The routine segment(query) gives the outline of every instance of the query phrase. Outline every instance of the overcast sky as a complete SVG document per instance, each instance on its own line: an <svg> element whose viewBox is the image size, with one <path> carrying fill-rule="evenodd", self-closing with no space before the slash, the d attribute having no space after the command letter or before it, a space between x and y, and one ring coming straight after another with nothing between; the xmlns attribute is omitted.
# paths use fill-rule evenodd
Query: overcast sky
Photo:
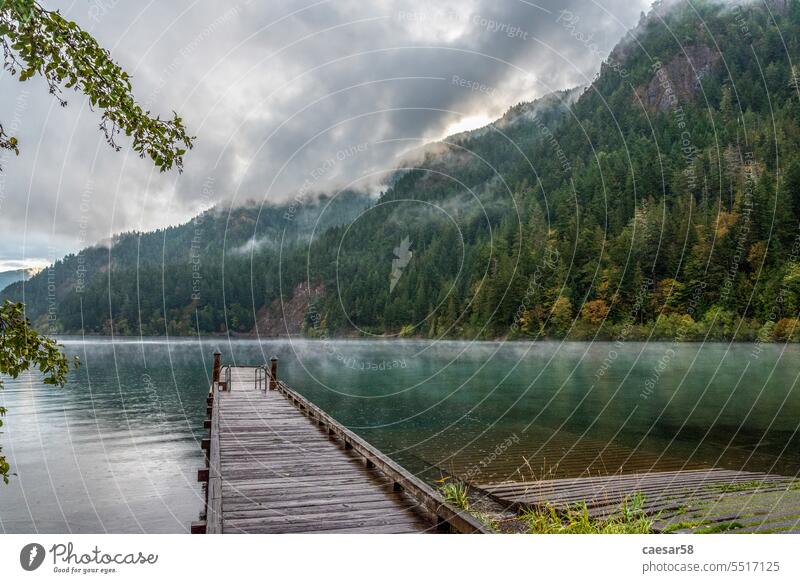
<svg viewBox="0 0 800 583"><path fill-rule="evenodd" d="M133 76L136 98L155 113L179 112L198 141L186 159L185 172L161 174L126 148L117 154L107 147L98 127L99 118L81 94L69 94L69 107L60 109L38 78L23 84L0 72L0 121L20 139L21 156L2 156L0 180L0 269L49 261L125 230L148 230L185 221L212 204L275 201L290 198L304 183L319 191L354 183L376 188L380 175L395 164L399 155L415 145L487 123L518 102L591 81L602 59L649 5L639 0L522 0L392 1L337 0L325 1L189 0L75 0L71 2L46 2L92 33ZM564 9L579 17L569 29L557 20Z"/></svg>

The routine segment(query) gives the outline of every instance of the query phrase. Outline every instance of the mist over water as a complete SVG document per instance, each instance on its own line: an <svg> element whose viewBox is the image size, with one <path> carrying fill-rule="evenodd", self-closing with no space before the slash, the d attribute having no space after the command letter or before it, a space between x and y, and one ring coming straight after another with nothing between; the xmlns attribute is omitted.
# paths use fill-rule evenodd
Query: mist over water
<svg viewBox="0 0 800 583"><path fill-rule="evenodd" d="M184 532L203 507L203 492L195 477L204 460L199 446L213 350L220 349L225 363L244 365L262 364L275 354L279 359L279 377L414 472L432 480L450 472L477 483L715 466L796 475L800 469L800 393L796 388L798 345L765 345L756 352L751 344L592 343L566 342L523 343L404 341L231 340L212 338L199 340L63 340L68 351L84 361L63 390L43 386L32 376L6 381L0 404L10 409L0 439L15 474L9 486L0 486L0 531L14 532Z"/></svg>

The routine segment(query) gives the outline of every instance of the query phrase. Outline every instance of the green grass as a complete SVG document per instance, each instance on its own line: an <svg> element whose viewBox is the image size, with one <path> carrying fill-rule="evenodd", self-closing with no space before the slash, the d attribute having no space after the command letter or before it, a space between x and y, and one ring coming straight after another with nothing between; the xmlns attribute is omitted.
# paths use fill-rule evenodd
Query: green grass
<svg viewBox="0 0 800 583"><path fill-rule="evenodd" d="M463 510L467 510L489 530L495 532L499 530L499 526L497 521L490 514L473 509L470 509L469 490L468 486L463 482L458 480L448 481L449 477L442 478L443 484L439 486L439 490L446 502L454 506Z"/></svg>
<svg viewBox="0 0 800 583"><path fill-rule="evenodd" d="M688 529L692 529L708 524L708 520L697 520L693 521L683 521L670 524L664 528L661 532L665 534L674 532L679 530Z"/></svg>
<svg viewBox="0 0 800 583"><path fill-rule="evenodd" d="M480 521L488 529L495 532L499 530L499 526L497 521L488 514L483 512L475 511L471 511L472 515Z"/></svg>
<svg viewBox="0 0 800 583"><path fill-rule="evenodd" d="M695 531L698 534L710 534L721 533L733 530L744 528L743 524L733 521L735 522L726 522L715 524L706 528Z"/></svg>
<svg viewBox="0 0 800 583"><path fill-rule="evenodd" d="M747 481L743 482L711 486L708 488L726 493L733 492L739 492L752 490L756 490L769 484L765 484L761 481Z"/></svg>
<svg viewBox="0 0 800 583"><path fill-rule="evenodd" d="M465 510L469 509L469 503L468 488L463 482L457 481L451 481L453 482L448 482L439 487L445 501L457 507Z"/></svg>
<svg viewBox="0 0 800 583"><path fill-rule="evenodd" d="M736 483L708 486L709 489L716 490L723 492L737 492L754 490L758 490L761 488L780 488L784 484L764 482L755 480ZM785 491L800 489L800 481L792 481L785 485Z"/></svg>
<svg viewBox="0 0 800 583"><path fill-rule="evenodd" d="M647 534L653 532L653 522L644 512L644 498L639 492L624 501L616 513L605 519L590 518L585 502L574 505L564 510L560 511L549 505L542 508L531 509L525 512L522 517L527 523L530 534Z"/></svg>

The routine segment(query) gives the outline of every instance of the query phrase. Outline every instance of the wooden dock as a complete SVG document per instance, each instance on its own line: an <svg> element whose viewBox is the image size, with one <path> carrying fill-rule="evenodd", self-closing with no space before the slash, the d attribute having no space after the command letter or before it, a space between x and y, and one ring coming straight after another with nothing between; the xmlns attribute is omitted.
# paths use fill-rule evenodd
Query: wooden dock
<svg viewBox="0 0 800 583"><path fill-rule="evenodd" d="M754 472L720 469L704 469L545 480L529 482L514 482L478 485L480 489L505 506L522 512L525 508L550 507L560 510L585 504L590 517L603 519L618 512L623 504L635 493L643 496L645 513L653 519L655 530L665 532L800 532L800 482L792 477Z"/></svg>
<svg viewBox="0 0 800 583"><path fill-rule="evenodd" d="M206 484L205 513L191 528L192 533L414 533L441 532L476 533L488 532L488 528L471 514L448 504L437 490L390 459L277 378L277 360L269 366L222 367L216 353L212 384L207 397L207 437L201 442L206 454L206 467L198 471L198 479ZM601 519L614 515L636 493L644 499L643 509L658 532L800 532L800 482L796 477L714 468L706 468L511 482L469 484L473 491L494 501L505 519L508 511L520 517L528 508L551 507L561 511L584 503L590 516Z"/></svg>
<svg viewBox="0 0 800 583"><path fill-rule="evenodd" d="M276 362L270 367L220 367L217 354L213 382L208 398L208 438L203 441L208 467L199 471L197 479L207 482L205 518L192 525L192 533L369 533L484 532L484 526L470 515L447 504L438 492L385 456L277 379Z"/></svg>

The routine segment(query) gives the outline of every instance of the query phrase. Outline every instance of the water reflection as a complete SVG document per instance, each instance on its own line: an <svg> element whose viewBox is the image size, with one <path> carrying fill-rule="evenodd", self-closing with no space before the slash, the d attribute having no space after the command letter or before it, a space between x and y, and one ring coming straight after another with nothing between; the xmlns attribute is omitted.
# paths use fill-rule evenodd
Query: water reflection
<svg viewBox="0 0 800 583"><path fill-rule="evenodd" d="M211 353L220 348L227 362L246 364L265 362L274 354L280 358L280 376L337 418L414 471L431 479L448 470L479 482L712 466L796 475L800 469L800 398L796 389L798 346L764 346L755 358L751 345L628 343L622 349L609 343L481 343L402 341L189 340L101 341L66 340L66 347L85 361L63 390L43 387L31 376L7 382L0 403L10 409L1 442L16 474L10 486L0 487L0 529L5 532L185 532L202 507L203 492L196 482L196 469L203 464L200 447Z"/></svg>

